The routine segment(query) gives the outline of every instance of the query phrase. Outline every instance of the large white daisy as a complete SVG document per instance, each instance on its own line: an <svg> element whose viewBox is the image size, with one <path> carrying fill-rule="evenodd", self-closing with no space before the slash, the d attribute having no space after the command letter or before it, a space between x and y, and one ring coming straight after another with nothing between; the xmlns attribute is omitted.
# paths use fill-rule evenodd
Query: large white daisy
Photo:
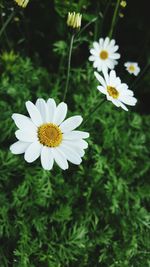
<svg viewBox="0 0 150 267"><path fill-rule="evenodd" d="M127 71L131 74L135 75L136 77L138 75L140 71L140 67L139 67L137 62L127 62L123 64L125 65L123 66L125 66Z"/></svg>
<svg viewBox="0 0 150 267"><path fill-rule="evenodd" d="M61 102L57 107L54 100L50 98L47 102L42 99L38 99L35 105L29 101L26 102L26 107L30 117L15 113L12 117L16 125L19 129L14 133L19 141L11 145L10 149L13 154L20 154L24 153L24 157L26 161L30 163L34 161L40 157L42 166L45 170L51 170L55 161L59 166L60 168L64 170L68 168L68 161L72 162L71 163L79 165L85 152L83 151L88 147L88 143L82 139L90 137L87 132L73 130L81 124L82 120L82 116L73 116L65 120L67 112L67 104Z"/></svg>
<svg viewBox="0 0 150 267"><path fill-rule="evenodd" d="M93 61L93 66L95 69L96 67L98 71L106 71L109 69L114 69L115 65L119 62L116 60L120 58L120 54L115 52L117 51L119 47L115 44L115 40L114 39L110 40L109 37L104 38L106 39L101 38L100 37L99 42L95 42L93 43L93 47L94 48L90 49L91 56L89 58L90 61Z"/></svg>
<svg viewBox="0 0 150 267"><path fill-rule="evenodd" d="M122 107L124 110L128 111L126 105L134 106L136 104L137 100L134 96L133 91L132 91L128 89L128 85L124 83L121 83L121 81L119 77L116 77L116 72L113 70L111 70L109 74L106 72L103 73L104 77L99 74L100 73L94 72L94 73L97 79L100 83L101 85L96 88L101 92L106 95L107 99L108 100L118 107Z"/></svg>

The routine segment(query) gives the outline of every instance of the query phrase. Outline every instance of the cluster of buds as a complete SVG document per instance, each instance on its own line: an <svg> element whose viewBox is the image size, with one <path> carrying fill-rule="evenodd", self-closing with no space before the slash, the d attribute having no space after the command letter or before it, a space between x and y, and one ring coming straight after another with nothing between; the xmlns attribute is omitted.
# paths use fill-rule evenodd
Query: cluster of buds
<svg viewBox="0 0 150 267"><path fill-rule="evenodd" d="M79 13L72 12L71 14L70 12L68 13L67 24L68 26L74 29L79 29L81 27L81 23L82 15Z"/></svg>
<svg viewBox="0 0 150 267"><path fill-rule="evenodd" d="M29 1L30 0L15 0L15 1L20 7L25 8L27 5Z"/></svg>
<svg viewBox="0 0 150 267"><path fill-rule="evenodd" d="M125 0L122 0L120 3L121 8L125 9L124 8L126 7L127 3ZM122 19L124 16L125 15L121 12L120 11L119 15Z"/></svg>

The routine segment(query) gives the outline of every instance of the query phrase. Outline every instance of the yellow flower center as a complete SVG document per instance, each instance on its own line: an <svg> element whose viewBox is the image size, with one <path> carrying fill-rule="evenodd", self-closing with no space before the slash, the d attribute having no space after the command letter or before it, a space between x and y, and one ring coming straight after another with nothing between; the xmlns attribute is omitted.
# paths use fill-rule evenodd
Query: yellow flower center
<svg viewBox="0 0 150 267"><path fill-rule="evenodd" d="M106 60L108 57L108 52L106 50L102 50L100 53L100 55L99 55L102 60Z"/></svg>
<svg viewBox="0 0 150 267"><path fill-rule="evenodd" d="M52 123L47 123L45 124L44 124L38 128L38 136L40 143L46 146L51 147L55 147L59 146L59 145L62 141L62 133L59 127L56 125Z"/></svg>
<svg viewBox="0 0 150 267"><path fill-rule="evenodd" d="M135 71L135 67L132 65L130 65L129 68L130 71L134 72Z"/></svg>
<svg viewBox="0 0 150 267"><path fill-rule="evenodd" d="M107 91L109 95L116 99L119 97L119 92L116 90L117 89L111 86L107 86Z"/></svg>

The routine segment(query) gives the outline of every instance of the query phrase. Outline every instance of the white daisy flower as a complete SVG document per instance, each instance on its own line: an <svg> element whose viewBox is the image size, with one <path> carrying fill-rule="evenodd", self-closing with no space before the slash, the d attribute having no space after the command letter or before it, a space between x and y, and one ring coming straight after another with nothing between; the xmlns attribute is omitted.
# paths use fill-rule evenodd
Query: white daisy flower
<svg viewBox="0 0 150 267"><path fill-rule="evenodd" d="M140 66L139 68L138 63L134 62L127 62L123 65L125 66L127 71L131 74L135 75L136 77L138 75L140 71Z"/></svg>
<svg viewBox="0 0 150 267"><path fill-rule="evenodd" d="M80 125L83 120L81 116L73 116L65 120L67 112L67 104L61 102L57 107L54 100L50 98L47 102L42 99L38 99L35 105L30 101L26 101L26 107L30 117L15 113L12 117L16 125L19 129L14 133L19 141L11 145L10 149L13 154L20 154L24 153L24 159L30 163L34 161L40 157L42 166L45 170L51 170L55 161L62 170L68 169L68 161L74 164L79 165L85 152L84 151L88 146L87 142L82 139L88 138L89 134L86 132L74 130L76 128Z"/></svg>
<svg viewBox="0 0 150 267"><path fill-rule="evenodd" d="M107 99L108 100L118 107L122 107L124 110L128 111L127 106L126 108L125 104L128 105L133 106L136 104L137 100L134 96L133 91L132 91L128 89L128 85L124 83L121 83L121 81L119 77L116 77L116 72L113 70L111 70L109 75L107 72L104 72L104 79L99 73L95 72L94 73L97 79L100 83L101 85L96 88L101 92L106 95Z"/></svg>
<svg viewBox="0 0 150 267"><path fill-rule="evenodd" d="M93 61L93 66L95 69L96 67L98 71L108 71L108 69L114 69L115 65L119 62L116 60L120 58L120 54L115 52L118 50L119 46L115 44L115 40L114 39L110 40L109 37L104 38L106 39L101 38L100 37L99 42L94 42L93 44L93 48L89 50L92 55L89 58L90 61Z"/></svg>

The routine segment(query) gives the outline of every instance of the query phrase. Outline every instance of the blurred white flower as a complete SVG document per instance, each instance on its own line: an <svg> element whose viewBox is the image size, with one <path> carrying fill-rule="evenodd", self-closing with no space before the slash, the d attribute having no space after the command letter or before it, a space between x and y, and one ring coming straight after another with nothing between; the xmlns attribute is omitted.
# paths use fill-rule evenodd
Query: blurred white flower
<svg viewBox="0 0 150 267"><path fill-rule="evenodd" d="M87 142L82 139L90 137L87 132L73 130L81 124L82 120L82 116L73 116L65 120L67 112L67 104L61 102L57 107L54 100L50 98L47 102L42 99L38 99L35 105L29 101L26 102L26 107L31 118L20 114L13 114L12 117L18 129L15 134L19 141L11 145L10 149L13 154L20 154L24 153L24 157L26 161L30 163L34 161L39 157L41 157L41 161L42 167L46 170L51 170L55 161L59 166L62 170L68 169L68 161L74 164L79 165L85 152L84 151L88 146Z"/></svg>
<svg viewBox="0 0 150 267"><path fill-rule="evenodd" d="M120 107L127 111L128 111L127 106L126 108L125 104L128 105L133 106L136 104L137 100L134 96L133 91L132 91L128 89L128 85L124 83L121 83L121 81L119 77L116 77L116 72L113 70L111 70L109 74L106 72L104 72L104 77L102 77L99 73L95 72L94 73L97 79L100 83L101 85L96 88L101 92L106 95L107 99L108 100L118 107Z"/></svg>
<svg viewBox="0 0 150 267"><path fill-rule="evenodd" d="M115 44L115 40L114 39L110 40L109 37L104 38L106 39L101 38L100 37L99 42L95 42L93 43L93 47L94 48L90 49L91 56L89 58L90 61L93 61L93 66L95 69L96 67L98 71L106 71L109 69L114 69L115 65L119 62L116 60L120 58L120 54L115 52L118 50L119 46Z"/></svg>
<svg viewBox="0 0 150 267"><path fill-rule="evenodd" d="M138 75L140 71L140 66L139 68L138 63L134 62L127 62L123 65L125 66L127 71L131 74L135 75L136 77Z"/></svg>

